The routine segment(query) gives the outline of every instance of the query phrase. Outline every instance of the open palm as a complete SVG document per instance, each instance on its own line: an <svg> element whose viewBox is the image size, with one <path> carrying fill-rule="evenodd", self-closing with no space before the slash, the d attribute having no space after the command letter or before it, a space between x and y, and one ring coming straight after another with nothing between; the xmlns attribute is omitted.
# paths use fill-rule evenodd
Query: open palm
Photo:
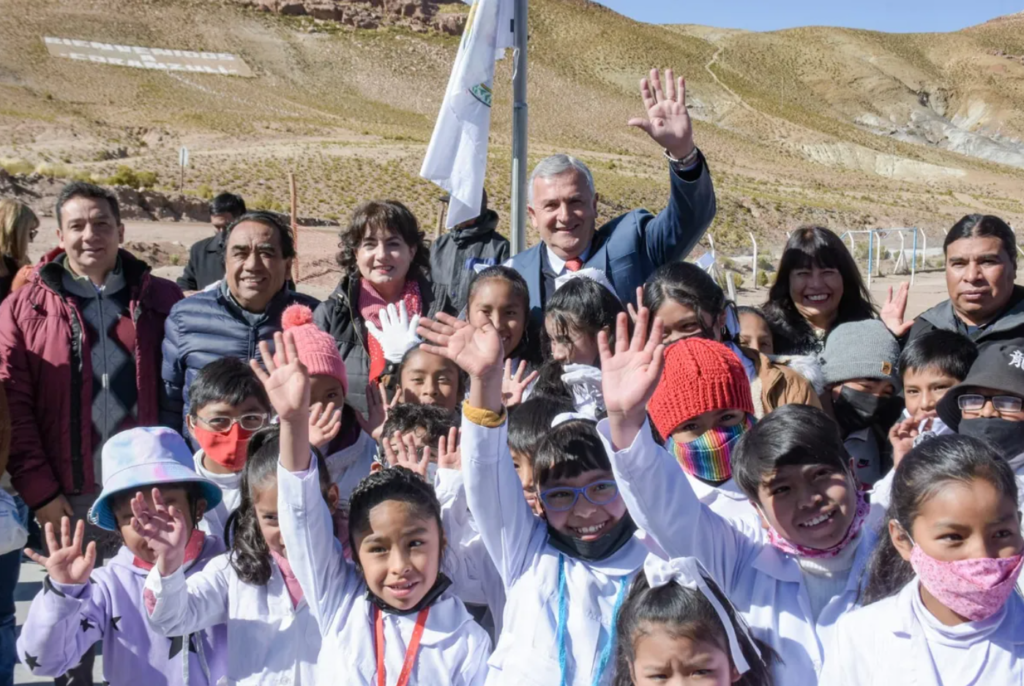
<svg viewBox="0 0 1024 686"><path fill-rule="evenodd" d="M132 529L146 541L147 545L156 556L162 577L167 576L175 571L183 564L188 537L187 528L184 514L173 507L168 508L164 502L158 489L153 487L152 494L154 506L150 507L141 492L136 494L130 502L133 515L131 522Z"/></svg>
<svg viewBox="0 0 1024 686"><path fill-rule="evenodd" d="M599 335L599 347L601 358L602 382L606 408L609 415L629 416L642 414L660 379L665 346L660 343L662 335L662 324L660 319L656 319L649 337L646 331L651 312L646 308L641 308L637 316L634 333L631 340L628 333L628 316L624 313L620 313L617 320L616 344L614 355L609 347L607 334L602 331Z"/></svg>
<svg viewBox="0 0 1024 686"><path fill-rule="evenodd" d="M85 527L84 521L78 520L72 539L69 518L63 517L61 523L61 539L58 543L52 523L46 523L44 530L49 556L44 556L26 548L25 553L29 558L45 567L50 578L58 583L72 585L84 584L89 578L96 562L96 542L89 542L84 555L82 549Z"/></svg>
<svg viewBox="0 0 1024 686"><path fill-rule="evenodd" d="M449 315L440 313L437 320L421 319L417 333L429 343L421 345L422 350L447 358L452 361L472 377L479 378L495 374L500 378L502 374L503 347L497 330L488 322L479 328L472 326Z"/></svg>
<svg viewBox="0 0 1024 686"><path fill-rule="evenodd" d="M273 335L277 354L271 356L268 344L264 341L258 344L266 371L255 360L251 360L250 365L262 382L273 407L282 420L307 421L306 417L309 411L311 382L308 371L300 361L293 335L290 331L283 333L278 332Z"/></svg>
<svg viewBox="0 0 1024 686"><path fill-rule="evenodd" d="M684 78L676 79L672 69L665 70L665 86L663 90L659 70L652 69L649 79L643 78L640 84L641 94L647 113L647 119L637 118L630 119L628 124L643 130L662 147L677 159L682 159L694 149L692 121L686 107L686 87Z"/></svg>

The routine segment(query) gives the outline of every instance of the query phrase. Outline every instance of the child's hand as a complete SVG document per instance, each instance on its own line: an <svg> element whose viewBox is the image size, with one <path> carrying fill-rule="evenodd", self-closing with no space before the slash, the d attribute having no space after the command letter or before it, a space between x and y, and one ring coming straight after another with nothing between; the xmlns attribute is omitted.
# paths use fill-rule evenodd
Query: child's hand
<svg viewBox="0 0 1024 686"><path fill-rule="evenodd" d="M263 384L273 407L282 421L299 422L306 423L309 410L310 392L311 383L308 371L300 361L292 332L274 333L276 355L272 356L266 341L259 342L259 347L265 369L255 360L250 360L250 365Z"/></svg>
<svg viewBox="0 0 1024 686"><path fill-rule="evenodd" d="M599 332L598 337L605 404L611 426L613 443L617 449L630 445L646 419L646 406L660 380L665 346L661 344L663 325L660 319L656 317L649 337L646 331L650 314L648 308L640 307L632 339L628 340L628 316L621 312L617 319L616 346L614 355L609 347L607 332Z"/></svg>
<svg viewBox="0 0 1024 686"><path fill-rule="evenodd" d="M488 322L477 328L444 313L440 313L437 320L421 319L418 331L419 335L430 344L420 346L424 350L452 361L474 378L495 377L500 379L504 354L500 337L493 325Z"/></svg>
<svg viewBox="0 0 1024 686"><path fill-rule="evenodd" d="M887 298L880 311L879 317L895 337L903 337L912 327L915 320L904 321L909 293L909 283L901 282L895 295L891 286L889 287Z"/></svg>
<svg viewBox="0 0 1024 686"><path fill-rule="evenodd" d="M893 449L893 454L894 468L898 467L901 461L914 446L914 442L920 432L919 424L921 420L917 418L910 418L905 420L898 422L890 429L888 437Z"/></svg>
<svg viewBox="0 0 1024 686"><path fill-rule="evenodd" d="M77 522L73 540L70 531L70 518L63 517L61 523L61 545L58 544L52 523L46 523L44 528L47 545L50 553L48 557L26 548L24 553L32 560L45 567L50 578L55 582L68 585L80 585L88 581L96 561L96 542L88 543L84 556L82 552L82 543L84 538L85 522L81 520Z"/></svg>
<svg viewBox="0 0 1024 686"><path fill-rule="evenodd" d="M458 441L459 432L456 427L452 427L447 437L441 436L438 443L438 458L437 462L438 468L452 469L461 471L461 451Z"/></svg>
<svg viewBox="0 0 1024 686"><path fill-rule="evenodd" d="M527 364L525 360L520 362L518 369L515 375L512 374L512 360L508 358L505 362L502 389L502 395L504 403L506 407L511 407L522 402L523 394L529 386L539 375L539 371L534 371L523 378L527 368Z"/></svg>
<svg viewBox="0 0 1024 686"><path fill-rule="evenodd" d="M430 451L429 445L423 448L422 456L418 456L414 438L411 434L403 435L397 431L393 435L397 445L397 450L393 449L389 441L383 441L385 457L389 465L393 467L399 466L410 470L417 474L425 481L427 480Z"/></svg>
<svg viewBox="0 0 1024 686"><path fill-rule="evenodd" d="M312 405L310 409L309 427L310 445L322 450L339 434L341 427L341 409L336 410L334 403L330 402L325 408L320 402Z"/></svg>
<svg viewBox="0 0 1024 686"><path fill-rule="evenodd" d="M154 507L150 508L141 492L131 499L132 518L131 525L134 531L143 538L156 557L158 570L163 577L170 576L184 564L185 550L189 538L184 514L173 506L167 508L158 489L153 487L152 492Z"/></svg>
<svg viewBox="0 0 1024 686"><path fill-rule="evenodd" d="M635 323L637 319L638 313L636 308L642 307L643 300L644 288L642 285L637 287L636 292L636 307L631 303L627 303L627 311L631 319L631 321Z"/></svg>

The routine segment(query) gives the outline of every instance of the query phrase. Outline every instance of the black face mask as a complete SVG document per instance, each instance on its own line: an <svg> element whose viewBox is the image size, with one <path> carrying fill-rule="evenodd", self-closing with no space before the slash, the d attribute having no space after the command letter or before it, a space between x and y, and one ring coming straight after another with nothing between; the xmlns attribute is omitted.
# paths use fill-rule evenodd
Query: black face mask
<svg viewBox="0 0 1024 686"><path fill-rule="evenodd" d="M585 541L558 531L548 524L549 541L552 546L561 552L574 558L593 562L607 559L619 550L630 540L637 529L636 525L627 512L609 531L594 541Z"/></svg>
<svg viewBox="0 0 1024 686"><path fill-rule="evenodd" d="M843 387L838 398L833 403L836 420L842 430L844 438L851 433L871 426L886 434L899 418L904 408L904 400L897 396L881 397L847 387Z"/></svg>
<svg viewBox="0 0 1024 686"><path fill-rule="evenodd" d="M383 612L396 615L403 616L417 614L424 608L430 606L451 586L452 582L445 574L439 572L435 583L422 599L414 606L405 610L399 610L389 605L380 598L367 589L367 599Z"/></svg>
<svg viewBox="0 0 1024 686"><path fill-rule="evenodd" d="M1024 422L1016 422L998 418L973 418L971 419L961 419L958 430L959 434L976 438L989 442L998 450L1005 460L1010 461L1024 452Z"/></svg>

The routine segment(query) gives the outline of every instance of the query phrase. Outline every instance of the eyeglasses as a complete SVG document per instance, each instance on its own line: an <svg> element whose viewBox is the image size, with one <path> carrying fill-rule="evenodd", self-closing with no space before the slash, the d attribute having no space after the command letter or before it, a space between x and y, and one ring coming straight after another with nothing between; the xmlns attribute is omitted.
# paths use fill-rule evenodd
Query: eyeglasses
<svg viewBox="0 0 1024 686"><path fill-rule="evenodd" d="M244 415L238 418L223 416L206 419L197 416L196 419L212 431L219 433L226 433L237 423L243 430L251 432L257 431L265 425L267 420L268 415L263 413L253 413Z"/></svg>
<svg viewBox="0 0 1024 686"><path fill-rule="evenodd" d="M994 408L1000 414L1011 414L1021 412L1024 402L1020 397L1001 395L991 396L987 396L979 394L965 394L958 397L958 406L963 411L980 411L985 405L988 400L991 400Z"/></svg>
<svg viewBox="0 0 1024 686"><path fill-rule="evenodd" d="M613 480L602 480L594 482L583 488L575 488L566 486L552 488L542 492L540 498L546 509L552 512L566 512L573 508L581 494L590 503L596 505L605 505L615 500L619 496L617 483Z"/></svg>

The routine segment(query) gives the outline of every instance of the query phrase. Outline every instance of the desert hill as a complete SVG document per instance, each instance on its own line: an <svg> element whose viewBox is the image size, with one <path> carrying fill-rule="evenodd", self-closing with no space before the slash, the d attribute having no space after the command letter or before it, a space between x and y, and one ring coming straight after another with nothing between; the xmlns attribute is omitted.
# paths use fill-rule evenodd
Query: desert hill
<svg viewBox="0 0 1024 686"><path fill-rule="evenodd" d="M965 212L994 212L1024 226L1024 15L1014 15L951 34L894 35L832 28L805 28L766 33L637 23L588 0L531 0L530 109L531 158L566 149L592 163L606 216L633 206L663 207L667 183L660 152L624 122L641 111L636 82L653 65L671 66L688 78L691 110L698 120L698 142L712 163L721 209L712 232L720 246L743 247L749 230L773 243L798 223L815 222L845 230L876 226L922 226L936 238ZM458 3L398 0L0 0L0 163L11 173L111 177L122 167L155 174L157 190L177 190L177 148L187 144L192 154L184 191L200 196L224 189L242 191L255 205L280 209L287 205L287 172L297 174L301 215L343 220L362 199L381 195L406 200L428 226L433 223L438 189L416 178L453 61L465 6ZM43 35L130 45L236 53L252 68L255 79L141 70L60 60L47 55ZM489 183L493 204L507 213L511 67L506 59L496 77Z"/></svg>

